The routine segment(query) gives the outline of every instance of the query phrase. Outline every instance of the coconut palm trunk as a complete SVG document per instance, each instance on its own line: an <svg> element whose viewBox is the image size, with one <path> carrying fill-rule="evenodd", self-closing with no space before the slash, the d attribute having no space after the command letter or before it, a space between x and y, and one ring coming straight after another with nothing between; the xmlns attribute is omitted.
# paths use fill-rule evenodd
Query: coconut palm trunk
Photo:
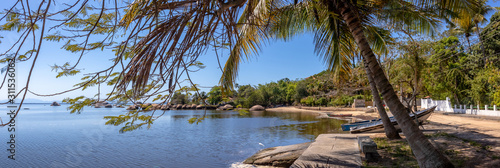
<svg viewBox="0 0 500 168"><path fill-rule="evenodd" d="M373 75L368 67L367 62L363 60L369 83L370 83L371 91L372 92L374 101L377 108L377 110L382 120L385 131L385 133L388 139L401 139L398 132L394 126L391 122L386 112L381 100L380 96L373 78Z"/></svg>
<svg viewBox="0 0 500 168"><path fill-rule="evenodd" d="M420 167L454 167L452 163L440 152L433 146L410 117L406 109L400 101L395 93L393 88L385 76L383 71L378 63L374 54L364 34L360 20L357 14L354 10L357 9L349 2L351 1L343 0L336 3L340 10L341 16L345 21L357 44L361 52L361 54L366 61L370 70L373 74L377 87L382 94L387 104L402 130L418 162Z"/></svg>

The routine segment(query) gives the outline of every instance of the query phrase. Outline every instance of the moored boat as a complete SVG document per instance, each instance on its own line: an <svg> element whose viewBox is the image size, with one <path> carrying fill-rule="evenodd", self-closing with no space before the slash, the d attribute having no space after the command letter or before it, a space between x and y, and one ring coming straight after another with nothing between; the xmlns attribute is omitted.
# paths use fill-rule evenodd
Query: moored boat
<svg viewBox="0 0 500 168"><path fill-rule="evenodd" d="M381 119L373 119L375 120L370 120L359 122L341 125L342 129L345 131L349 131L352 133L376 132L377 132L384 129L384 127ZM420 111L416 112L416 120L414 113L410 114L410 117L420 124L424 121L427 120L434 111L436 107L437 106L433 106L433 107ZM390 117L391 122L394 126L398 128L399 127L395 118L394 117Z"/></svg>

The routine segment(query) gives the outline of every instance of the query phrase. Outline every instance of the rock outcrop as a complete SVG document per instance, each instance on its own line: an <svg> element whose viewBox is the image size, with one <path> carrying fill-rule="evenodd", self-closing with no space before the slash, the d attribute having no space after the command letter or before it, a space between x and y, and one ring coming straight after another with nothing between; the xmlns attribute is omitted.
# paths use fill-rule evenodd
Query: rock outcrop
<svg viewBox="0 0 500 168"><path fill-rule="evenodd" d="M60 104L55 101L49 106L60 106Z"/></svg>
<svg viewBox="0 0 500 168"><path fill-rule="evenodd" d="M312 142L304 143L286 146L281 146L263 149L252 156L246 159L243 163L247 164L251 164L264 166L283 167L290 167L297 158L309 147Z"/></svg>
<svg viewBox="0 0 500 168"><path fill-rule="evenodd" d="M259 105L255 105L253 106L248 110L251 111L264 111L265 109L263 106Z"/></svg>

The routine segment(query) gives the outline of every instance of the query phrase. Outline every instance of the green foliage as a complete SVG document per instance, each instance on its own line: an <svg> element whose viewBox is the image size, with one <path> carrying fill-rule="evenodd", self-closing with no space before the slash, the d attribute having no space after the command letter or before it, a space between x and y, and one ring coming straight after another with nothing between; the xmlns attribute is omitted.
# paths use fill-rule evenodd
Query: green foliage
<svg viewBox="0 0 500 168"><path fill-rule="evenodd" d="M328 102L328 100L326 98L322 97L318 99L315 101L316 106L317 105L322 106L326 106Z"/></svg>
<svg viewBox="0 0 500 168"><path fill-rule="evenodd" d="M338 96L332 99L330 103L331 106L345 106L349 104L353 104L352 103L357 96L339 95L341 96ZM362 96L361 97L362 99Z"/></svg>
<svg viewBox="0 0 500 168"><path fill-rule="evenodd" d="M464 51L458 38L453 36L446 37L433 44L434 54L427 60L428 68L426 71L428 74L424 76L424 80L425 86L432 98L442 100L447 97L454 98L456 104L461 102L459 101L467 97L466 90L469 86L466 82L468 75L464 65L468 56Z"/></svg>
<svg viewBox="0 0 500 168"><path fill-rule="evenodd" d="M209 104L213 105L217 105L222 102L223 98L222 100L222 95L221 90L219 86L215 86L208 92L208 96L207 100Z"/></svg>
<svg viewBox="0 0 500 168"><path fill-rule="evenodd" d="M174 104L186 104L190 101L188 101L188 96L186 94L178 93L180 92L175 92L173 96L171 98L171 103Z"/></svg>
<svg viewBox="0 0 500 168"><path fill-rule="evenodd" d="M315 98L312 96L308 96L308 97L301 99L300 103L301 101L301 103L306 105L308 106L312 106L316 105L315 102L316 104Z"/></svg>
<svg viewBox="0 0 500 168"><path fill-rule="evenodd" d="M66 108L71 111L69 112L72 114L76 112L78 114L80 114L84 107L87 106L92 106L96 101L96 100L88 98L86 98L83 96L78 96L80 97L73 98L69 98L63 99L63 102L70 104L70 106Z"/></svg>

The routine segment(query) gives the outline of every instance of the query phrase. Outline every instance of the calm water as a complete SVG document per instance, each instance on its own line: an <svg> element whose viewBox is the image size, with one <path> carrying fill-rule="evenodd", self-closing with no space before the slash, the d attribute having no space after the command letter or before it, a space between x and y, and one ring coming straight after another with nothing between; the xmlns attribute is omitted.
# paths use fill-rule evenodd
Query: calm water
<svg viewBox="0 0 500 168"><path fill-rule="evenodd" d="M30 110L22 110L16 121L15 141L16 145L15 161L8 158L7 143L10 139L7 127L0 127L0 167L145 167L229 167L234 163L241 162L259 150L265 148L313 141L318 134L340 132L340 125L343 121L328 119L317 119L315 114L258 112L243 114L232 111L207 111L205 120L198 124L189 124L188 119L205 114L203 110L188 110L166 111L162 117L155 121L150 129L145 128L120 134L120 126L107 126L102 116L125 114L125 110L121 108L85 108L81 114L71 114L66 110L66 106L52 107L47 104L26 104L22 106ZM6 123L5 117L8 110L6 106L0 104L0 115Z"/></svg>

